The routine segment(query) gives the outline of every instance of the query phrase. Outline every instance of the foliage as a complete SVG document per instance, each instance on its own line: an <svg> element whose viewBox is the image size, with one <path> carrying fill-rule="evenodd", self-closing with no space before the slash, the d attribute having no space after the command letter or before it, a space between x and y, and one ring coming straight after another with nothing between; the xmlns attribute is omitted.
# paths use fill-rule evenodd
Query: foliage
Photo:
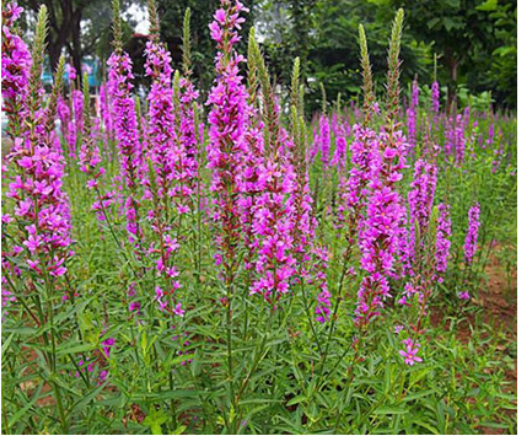
<svg viewBox="0 0 519 436"><path fill-rule="evenodd" d="M306 121L300 59L295 60L290 79L290 111L283 111L275 93L275 82L253 31L249 33L246 68L240 38L246 11L239 1L223 0L208 30L218 55L203 66L215 80L207 98L200 98L190 67L197 56L197 39L188 33L189 12L183 22L183 71L174 70L172 57L160 37L165 25L154 1L149 1L151 27L142 62L150 88L143 100L135 96L133 66L125 45L119 0L113 0L113 50L107 62L107 81L100 90L99 111L92 111L88 86L72 89L68 100L62 94L63 55L59 60L53 92L44 99L40 78L45 46L47 9L40 8L32 52L18 35L17 21L22 11L11 1L2 9L2 105L8 116L7 136L12 144L5 158L2 222L2 426L5 434L199 434L353 434L482 433L493 429L516 434L516 388L509 375L516 365L517 351L512 330L501 320L493 324L484 306L486 267L496 245L515 253L517 194L516 118L490 108L488 94L455 111L440 110L438 94L414 83L402 105L400 54L406 54L402 9L388 27L387 76L378 79L379 99L373 96L372 27L360 28L363 104L348 101L328 107L324 85L320 111ZM507 267L511 275L516 263L511 260ZM512 299L507 289L500 296Z"/></svg>
<svg viewBox="0 0 519 436"><path fill-rule="evenodd" d="M515 107L516 91L514 91L517 73L516 64L517 3L513 1L477 0L438 0L426 3L403 0L392 0L391 4L397 7L404 7L408 13L408 26L414 37L433 45L432 50L439 55L439 61L445 68L440 77L443 83L448 84L451 91L456 85L464 82L473 93L491 89L497 91L496 96L500 103L504 102L511 107ZM501 94L506 86L507 94Z"/></svg>

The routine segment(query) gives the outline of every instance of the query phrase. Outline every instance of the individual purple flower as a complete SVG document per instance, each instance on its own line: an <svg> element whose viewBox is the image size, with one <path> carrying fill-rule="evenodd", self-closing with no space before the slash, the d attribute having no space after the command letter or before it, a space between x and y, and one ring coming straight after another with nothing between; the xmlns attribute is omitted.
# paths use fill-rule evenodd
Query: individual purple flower
<svg viewBox="0 0 519 436"><path fill-rule="evenodd" d="M131 302L129 306L129 311L132 312L136 312L137 316L141 314L141 303L139 302L134 302L136 301L132 302Z"/></svg>
<svg viewBox="0 0 519 436"><path fill-rule="evenodd" d="M68 139L69 155L72 159L76 159L78 137L82 136L84 132L83 107L83 93L79 90L73 90L71 93L71 99L72 115L73 115L69 121L69 126L68 128L70 137Z"/></svg>
<svg viewBox="0 0 519 436"><path fill-rule="evenodd" d="M399 353L404 359L405 364L412 366L416 363L422 362L421 358L417 356L420 347L420 343L410 338L409 338L401 342L404 344L405 348L404 350L400 350Z"/></svg>
<svg viewBox="0 0 519 436"><path fill-rule="evenodd" d="M245 141L246 145L244 154L242 170L239 176L238 187L241 194L238 201L241 225L243 230L244 244L246 248L246 253L244 257L244 267L247 271L252 272L256 270L257 252L257 242L253 226L259 197L264 189L264 185L260 183L261 169L265 166L265 161L263 139L263 130L264 126L258 109L253 104L249 104L248 128L245 134ZM258 97L256 89L250 90L249 101L251 103ZM252 280L251 273L249 273L248 282L249 287Z"/></svg>
<svg viewBox="0 0 519 436"><path fill-rule="evenodd" d="M174 177L175 183L170 192L171 197L173 198L179 214L186 213L193 208L192 198L196 191L198 180L198 151L197 147L199 142L195 128L194 110L193 106L199 94L189 78L177 78L174 87L175 115L175 140L176 156L174 161Z"/></svg>
<svg viewBox="0 0 519 436"><path fill-rule="evenodd" d="M107 338L106 340L102 341L102 349L106 357L109 358L113 347L115 346L115 339L113 338Z"/></svg>
<svg viewBox="0 0 519 436"><path fill-rule="evenodd" d="M485 142L486 146L491 147L492 147L494 139L494 124L492 121L489 126L488 135L488 136ZM484 145L483 148L486 148Z"/></svg>
<svg viewBox="0 0 519 436"><path fill-rule="evenodd" d="M461 300L468 301L470 298L469 292L467 291L461 291L463 292L458 292L458 298Z"/></svg>
<svg viewBox="0 0 519 436"><path fill-rule="evenodd" d="M99 115L100 127L104 133L105 137L105 141L106 153L109 149L109 143L114 140L113 115L112 101L107 88L106 84L100 84L99 93ZM113 156L107 156L111 158Z"/></svg>
<svg viewBox="0 0 519 436"><path fill-rule="evenodd" d="M256 263L256 279L253 283L251 293L259 293L269 300L273 293L273 299L279 299L281 295L288 292L290 279L294 273L295 258L293 256L293 244L294 212L292 196L295 186L295 174L289 158L283 151L278 148L279 152L274 152L266 158L266 162L260 169L259 182L264 187L257 199L252 230L255 236L258 256ZM279 141L277 148L274 144L273 151L288 140L284 131L280 130L280 137L274 140Z"/></svg>
<svg viewBox="0 0 519 436"><path fill-rule="evenodd" d="M68 80L69 84L71 84L75 81L77 77L77 73L75 67L68 63L65 66L65 71L67 75L68 73Z"/></svg>
<svg viewBox="0 0 519 436"><path fill-rule="evenodd" d="M80 171L88 175L87 188L96 190L96 200L99 196L98 185L99 179L103 176L105 172L104 168L100 166L101 162L101 158L98 145L99 135L95 124L93 125L91 121L89 107L81 105L81 109L85 112L84 120L82 120L83 124L82 142L79 153L79 158L78 163Z"/></svg>

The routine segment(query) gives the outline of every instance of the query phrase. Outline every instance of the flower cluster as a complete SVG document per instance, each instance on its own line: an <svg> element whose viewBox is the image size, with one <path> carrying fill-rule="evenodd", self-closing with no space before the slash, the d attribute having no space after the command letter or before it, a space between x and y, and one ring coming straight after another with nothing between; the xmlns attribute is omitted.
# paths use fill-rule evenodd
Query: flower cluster
<svg viewBox="0 0 519 436"><path fill-rule="evenodd" d="M451 241L450 243L451 231L450 209L448 205L442 203L438 205L438 211L439 215L437 220L436 233L435 260L435 264L439 283L443 280L441 276L447 271L448 260L450 251Z"/></svg>
<svg viewBox="0 0 519 436"><path fill-rule="evenodd" d="M258 182L262 188L257 198L254 214L253 231L256 240L258 256L256 263L256 272L258 277L252 285L251 292L260 294L267 298L274 292L276 300L284 293L288 292L290 280L295 271L295 259L293 255L294 207L291 197L295 187L295 174L286 148L282 147L288 140L286 133L281 128L279 139L279 147L272 155L267 157L264 165L260 167Z"/></svg>
<svg viewBox="0 0 519 436"><path fill-rule="evenodd" d="M415 79L413 82L411 104L407 110L407 112L408 141L411 148L412 148L416 145L417 125L418 110L419 98L419 89L418 84Z"/></svg>
<svg viewBox="0 0 519 436"><path fill-rule="evenodd" d="M82 106L85 116L81 147L80 148L78 163L80 171L86 174L88 177L87 185L88 189L95 189L97 196L99 179L105 174L105 169L100 166L101 158L98 143L98 130L91 124L89 102L86 97Z"/></svg>
<svg viewBox="0 0 519 436"><path fill-rule="evenodd" d="M142 150L135 108L135 102L130 93L133 86L130 82L133 78L131 59L127 53L114 51L108 60L108 90L112 97L113 101L114 129L119 149L119 161L124 182L130 191L130 195L126 198L124 206L127 223L127 229L130 235L130 243L140 238L140 231L138 214L139 204L136 191L139 177L142 177L143 166L142 161Z"/></svg>
<svg viewBox="0 0 519 436"><path fill-rule="evenodd" d="M477 248L477 244L479 228L480 224L480 207L478 202L469 209L468 216L468 228L466 237L465 241L464 250L465 261L468 266L472 265L474 256L476 252Z"/></svg>
<svg viewBox="0 0 519 436"><path fill-rule="evenodd" d="M16 135L16 130L20 128L19 118L24 116L25 102L27 96L32 58L28 48L16 31L15 24L23 11L23 8L19 7L16 2L7 2L2 10L2 17L1 68L2 90L2 110L6 113L9 118L11 127L11 134Z"/></svg>
<svg viewBox="0 0 519 436"><path fill-rule="evenodd" d="M398 249L399 243L400 228L405 211L399 194L394 185L402 178L401 170L405 168L405 155L407 151L408 145L400 131L395 131L391 136L384 132L379 135L370 154L370 175L369 192L367 200L366 215L361 225L359 236L359 244L362 252L361 267L367 274L363 279L358 293L357 322L362 325L368 324L372 318L378 315L383 304L383 300L390 296L388 277L394 274L394 257Z"/></svg>
<svg viewBox="0 0 519 436"><path fill-rule="evenodd" d="M177 209L178 213L187 213L193 206L190 198L194 193L197 186L198 170L198 151L197 147L199 142L198 138L199 132L196 132L194 109L195 102L199 95L192 82L187 78L179 78L175 91L175 100L176 104L175 111L176 147L178 154L175 161L175 179L176 183L172 191L172 197L176 199Z"/></svg>
<svg viewBox="0 0 519 436"><path fill-rule="evenodd" d="M255 263L256 259L257 243L253 226L254 222L254 218L258 197L263 192L263 187L259 182L261 173L261 169L264 165L264 155L263 136L262 134L264 126L258 110L252 104L248 106L249 112L248 128L245 134L246 149L243 161L242 170L239 175L239 180L238 185L241 194L238 201L239 206L240 220L243 231L244 244L247 248L244 260L244 266L247 271L255 271ZM248 99L257 98L257 93L255 92Z"/></svg>
<svg viewBox="0 0 519 436"><path fill-rule="evenodd" d="M238 15L245 8L238 2L232 4L230 0L221 0L222 8L216 11L214 20L210 25L211 36L217 43L218 50L216 61L217 78L206 103L212 107L208 119L209 125L209 141L207 147L208 166L212 172L212 182L209 189L214 194L213 205L213 220L220 229L216 241L219 249L216 258L217 265L223 263L226 274L227 285L232 282L234 273L233 269L236 262L237 249L241 239L239 210L238 203L240 188L238 184L246 148L246 135L249 109L247 102L247 92L238 66L245 59L237 54L233 47L239 40L238 30L244 19Z"/></svg>
<svg viewBox="0 0 519 436"><path fill-rule="evenodd" d="M437 175L437 170L436 166L422 159L418 159L415 164L414 180L411 184L411 189L408 194L408 201L413 224L415 219L419 226L422 238L428 227L432 209L436 187Z"/></svg>
<svg viewBox="0 0 519 436"><path fill-rule="evenodd" d="M330 151L331 142L330 133L330 126L328 116L324 113L320 116L319 127L319 131L318 142L320 146L321 156L323 167L326 171L329 165Z"/></svg>
<svg viewBox="0 0 519 436"><path fill-rule="evenodd" d="M346 137L349 136L349 126L343 124L340 124L337 130L337 134L335 135L336 141L336 149L332 160L332 164L336 166L341 174L342 173L346 165L347 142Z"/></svg>
<svg viewBox="0 0 519 436"><path fill-rule="evenodd" d="M15 146L7 158L15 173L14 179L10 184L6 196L14 201L14 217L3 215L3 223L17 222L18 231L10 249L4 248L4 272L19 274L15 264L25 263L35 276L48 281L63 276L67 271L67 260L74 254L70 247L72 242L70 235L71 227L68 197L62 188L65 164L57 136L52 132L41 132L35 131L26 138L15 138ZM26 122L32 123L32 114L29 113Z"/></svg>
<svg viewBox="0 0 519 436"><path fill-rule="evenodd" d="M432 109L435 115L439 114L440 108L440 87L438 82L434 81L431 87L432 105Z"/></svg>
<svg viewBox="0 0 519 436"><path fill-rule="evenodd" d="M316 258L315 267L316 273L315 282L320 290L320 292L317 298L318 302L315 311L317 318L316 318L318 322L323 323L329 321L331 312L331 298L332 296L328 288L326 276L326 270L328 266L329 255L326 249L319 247L315 247L313 250L314 257Z"/></svg>
<svg viewBox="0 0 519 436"><path fill-rule="evenodd" d="M354 237L357 233L357 228L361 214L363 203L367 193L367 186L370 176L370 168L371 150L377 146L376 140L377 136L375 131L355 124L353 128L354 134L354 138L350 145L350 157L351 165L348 178L341 174L340 178L339 187L340 197L341 201L338 208L338 218L339 222L344 222L346 213L348 218L348 244L353 245L354 241Z"/></svg>

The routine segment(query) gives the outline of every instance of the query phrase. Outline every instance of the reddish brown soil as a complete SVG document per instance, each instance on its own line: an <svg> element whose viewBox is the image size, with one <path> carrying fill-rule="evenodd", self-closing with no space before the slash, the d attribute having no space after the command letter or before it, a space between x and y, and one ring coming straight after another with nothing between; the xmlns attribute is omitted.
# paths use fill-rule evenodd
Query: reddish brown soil
<svg viewBox="0 0 519 436"><path fill-rule="evenodd" d="M492 326L495 331L504 333L509 341L516 342L517 336L517 271L515 266L511 272L506 271L506 267L496 254L500 247L495 247L485 268L485 274L487 279L482 281L478 294L471 299L471 304L475 305L481 309L484 323ZM465 313L466 319L457 326L457 335L459 340L466 342L471 335L471 328L476 328L475 321L475 317L473 313ZM444 320L444 313L443 308L434 308L431 317L432 326L439 326ZM448 324L443 327L448 330Z"/></svg>

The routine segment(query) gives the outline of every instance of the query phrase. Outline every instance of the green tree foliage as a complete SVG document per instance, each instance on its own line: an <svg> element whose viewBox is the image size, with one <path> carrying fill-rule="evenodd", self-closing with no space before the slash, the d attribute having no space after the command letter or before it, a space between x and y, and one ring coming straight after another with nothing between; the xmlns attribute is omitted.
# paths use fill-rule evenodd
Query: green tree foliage
<svg viewBox="0 0 519 436"><path fill-rule="evenodd" d="M511 106L516 106L516 58L517 4L515 0L432 0L425 2L410 0L386 0L393 7L402 7L406 10L408 30L415 39L434 45L432 49L438 54L438 60L443 69L439 70L441 82L448 84L451 90L461 84L466 84L471 92L480 92L488 89L495 91L500 103L505 103Z"/></svg>
<svg viewBox="0 0 519 436"><path fill-rule="evenodd" d="M434 54L438 57L438 80L450 89L475 94L490 91L494 102L515 109L517 102L517 0L430 0L426 1L404 0L243 0L250 10L243 34L248 34L248 27L254 24L264 57L275 82L288 89L293 59L300 57L301 79L307 91L306 105L309 111L320 108L320 83L323 83L330 103L341 93L345 100L360 95L361 77L358 50L358 24L364 23L372 63L375 94L380 98L384 91L384 78L391 19L399 7L404 8L406 14L402 45L402 83L405 90L416 76L420 84L427 85L432 82ZM103 62L111 51L110 2L106 0L19 0L26 9L36 12L41 4L45 4L49 11L49 33L47 49L51 63L55 68L60 54L67 51L77 69L82 56L96 54ZM211 70L206 66L213 63L215 51L208 28L219 1L195 0L156 0L161 24L161 36L172 53L174 66L180 68L182 63L182 34L184 12L191 8L192 73L202 93L209 89L213 80ZM143 73L143 54L146 35L134 35L131 21L123 14L127 21L123 24L125 48L133 58L137 82L147 85ZM146 0L126 0L121 4L124 12L131 3L145 5ZM245 41L241 41L241 52L246 53Z"/></svg>
<svg viewBox="0 0 519 436"><path fill-rule="evenodd" d="M289 84L290 64L296 55L300 55L302 72L310 93L306 101L310 112L320 107L320 96L319 83L323 83L330 102L336 99L340 92L347 99L360 94L362 82L358 49L358 25L364 23L369 45L377 94L383 93L384 76L387 69L387 49L391 28L390 24L395 11L388 3L359 1L355 0L282 0L266 2L263 11L258 11L264 22L268 24L264 46L274 74L282 84ZM417 75L426 83L430 81L432 74L432 54L426 45L417 43L408 32L404 31L404 37L402 45L402 80L409 82ZM301 39L300 35L305 35L305 39Z"/></svg>
<svg viewBox="0 0 519 436"><path fill-rule="evenodd" d="M107 0L18 0L19 5L35 16L43 4L47 7L49 27L46 43L46 51L49 58L50 65L53 71L57 68L60 56L66 53L76 70L80 72L83 57L89 55L97 55L104 62L108 57L112 49L111 42L113 38L111 27L112 15L111 2ZM124 39L129 42L132 32L132 23L123 23ZM139 0L126 0L121 3L125 8Z"/></svg>
<svg viewBox="0 0 519 436"><path fill-rule="evenodd" d="M201 91L209 89L214 78L211 69L206 67L213 64L215 52L214 43L210 37L208 26L213 20L213 15L219 3L205 0L157 0L157 7L161 25L161 39L165 41L172 54L174 66L180 68L182 63L182 43L184 12L190 7L191 13L190 21L192 54L191 52L193 74ZM244 25L243 35L246 35L252 26L257 0L247 0L241 2L251 10L247 15L247 21ZM247 43L242 41L240 51L245 54Z"/></svg>
<svg viewBox="0 0 519 436"><path fill-rule="evenodd" d="M495 87L497 100L505 103L509 108L517 108L517 4L514 0L505 3L501 3L494 8L490 9L490 18L494 20L495 34L497 41L497 47L492 53L492 64L489 77L492 82L490 86Z"/></svg>
<svg viewBox="0 0 519 436"><path fill-rule="evenodd" d="M68 52L72 60L74 66L79 72L81 67L81 58L87 52L92 50L97 41L96 37L85 51L85 49L82 44L82 39L85 35L84 28L82 33L81 24L88 20L96 12L103 9L103 3L107 3L105 10L109 11L110 4L101 0L20 0L19 3L24 8L37 14L41 6L45 5L48 11L49 29L46 45L52 69L57 69L59 59L64 50ZM105 24L109 25L110 15L109 13ZM99 21L97 21L97 33L99 33ZM103 13L96 18L103 17Z"/></svg>

